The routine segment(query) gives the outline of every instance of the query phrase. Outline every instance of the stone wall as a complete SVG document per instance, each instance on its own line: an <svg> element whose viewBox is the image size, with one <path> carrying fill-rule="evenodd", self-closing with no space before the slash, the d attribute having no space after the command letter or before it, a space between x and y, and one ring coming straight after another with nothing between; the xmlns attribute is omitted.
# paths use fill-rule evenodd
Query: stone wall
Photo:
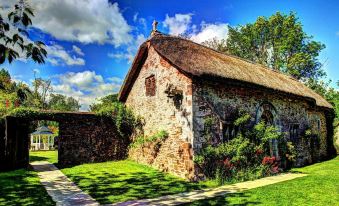
<svg viewBox="0 0 339 206"><path fill-rule="evenodd" d="M127 157L127 150L129 142L128 138L120 137L111 119L98 117L94 115L79 115L75 118L68 118L59 123L59 141L58 150L59 156L58 163L62 165L75 165L84 163L101 162L115 160L121 160Z"/></svg>
<svg viewBox="0 0 339 206"><path fill-rule="evenodd" d="M270 110L273 116L273 122L280 130L286 134L286 138L289 139L289 132L292 124L296 124L299 126L298 133L299 138L308 127L318 127L311 124L317 124L319 121L311 121L312 118L320 121L320 127L317 131L319 140L311 141L303 138L295 142L298 155L296 165L301 166L327 157L327 122L323 111L303 99L278 93L244 84L234 83L230 81L229 83L221 83L209 81L200 81L193 84L193 109L194 123L193 127L194 133L194 140L193 147L195 151L199 151L203 144L206 140L203 135L204 129L204 123L205 119L211 117L218 120L214 126L215 132L213 143L217 144L223 141L224 135L221 126L222 122L230 122L234 121L233 117L236 111L243 110L251 115L251 123L247 126L252 126L259 121L262 114L265 109ZM318 144L318 148L316 156L311 150L314 148L314 144Z"/></svg>
<svg viewBox="0 0 339 206"><path fill-rule="evenodd" d="M130 158L142 163L149 164L162 170L170 172L178 176L183 176L188 177L192 171L185 169L192 166L192 160L191 149L186 149L183 153L183 148L187 148L193 142L192 115L192 83L191 79L180 72L159 55L153 48L149 48L148 56L126 100L126 105L134 111L138 115L144 119L144 123L143 131L145 137L155 134L161 130L165 130L169 133L169 137L163 145L155 158L151 157L150 152L146 152L147 148L140 149L139 151L130 151ZM156 87L155 96L146 96L145 79L154 75L156 82ZM177 100L169 91L175 92L179 94Z"/></svg>
<svg viewBox="0 0 339 206"><path fill-rule="evenodd" d="M5 136L1 136L0 148L4 148L0 152L0 170L3 171L27 167L29 162L29 142L30 124L32 121L41 120L55 121L59 122L59 138L58 163L62 166L68 166L85 163L98 162L123 159L127 157L129 139L120 137L111 119L97 116L95 114L85 113L43 113L33 117L6 117L5 124Z"/></svg>

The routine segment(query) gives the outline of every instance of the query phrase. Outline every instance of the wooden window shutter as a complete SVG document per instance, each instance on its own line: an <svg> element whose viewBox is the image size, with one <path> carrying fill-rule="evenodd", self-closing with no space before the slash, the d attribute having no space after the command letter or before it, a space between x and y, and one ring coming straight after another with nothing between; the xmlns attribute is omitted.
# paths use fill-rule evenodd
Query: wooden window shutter
<svg viewBox="0 0 339 206"><path fill-rule="evenodd" d="M155 96L156 90L156 80L154 75L150 75L152 76L147 77L145 80L146 96Z"/></svg>

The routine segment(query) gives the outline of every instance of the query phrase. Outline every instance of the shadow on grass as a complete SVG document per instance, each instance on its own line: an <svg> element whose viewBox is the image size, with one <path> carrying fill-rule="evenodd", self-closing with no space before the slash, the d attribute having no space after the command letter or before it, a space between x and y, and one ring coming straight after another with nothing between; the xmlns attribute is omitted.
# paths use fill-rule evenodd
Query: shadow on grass
<svg viewBox="0 0 339 206"><path fill-rule="evenodd" d="M72 175L68 174L66 175L73 180L81 189L85 191L102 204L127 201L132 200L149 198L153 198L165 195L173 194L206 188L206 186L195 183L191 183L177 178L172 177L160 172L154 173L142 172L124 173L114 174L106 172L92 172L80 173L78 172Z"/></svg>
<svg viewBox="0 0 339 206"><path fill-rule="evenodd" d="M4 172L0 173L0 205L7 205L5 206L14 205L56 205L48 195L43 186L41 185L36 173L32 171L25 169L21 169L9 172Z"/></svg>
<svg viewBox="0 0 339 206"><path fill-rule="evenodd" d="M30 162L37 161L48 161L49 159L50 158L39 156L38 156L30 154L29 158L31 159L29 160Z"/></svg>
<svg viewBox="0 0 339 206"><path fill-rule="evenodd" d="M250 201L247 199L251 196L247 193L247 194L240 192L238 193L230 193L223 196L220 196L208 199L201 200L186 204L182 204L182 206L199 206L216 205L220 206L225 205L247 206L248 205L257 205L261 203L262 202L254 201ZM239 202L230 201L230 197L231 198L241 199L241 201Z"/></svg>

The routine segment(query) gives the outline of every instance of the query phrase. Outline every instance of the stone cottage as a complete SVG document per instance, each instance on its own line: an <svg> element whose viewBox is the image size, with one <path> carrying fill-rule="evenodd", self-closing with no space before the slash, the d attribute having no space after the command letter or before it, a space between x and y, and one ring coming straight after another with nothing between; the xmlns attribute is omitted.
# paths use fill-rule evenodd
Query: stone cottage
<svg viewBox="0 0 339 206"><path fill-rule="evenodd" d="M286 138L297 143L296 147L298 152L297 165L308 164L328 157L332 148L332 130L333 110L331 105L322 97L295 79L291 77L258 64L253 63L237 57L223 54L199 44L183 38L166 35L154 30L150 38L141 45L119 93L119 99L145 120L143 130L146 137L156 133L161 130L168 131L169 137L158 147L144 147L130 150L129 156L137 161L151 165L157 168L188 179L193 178L195 174L193 159L194 153L198 152L205 140L202 133L204 129L204 118L212 116L219 120L215 125L216 141L222 142L226 141L236 134L236 129L233 125L231 114L240 109L248 112L251 116L251 122L254 124L262 120L274 125L286 134ZM309 127L320 135L314 147L296 140Z"/></svg>

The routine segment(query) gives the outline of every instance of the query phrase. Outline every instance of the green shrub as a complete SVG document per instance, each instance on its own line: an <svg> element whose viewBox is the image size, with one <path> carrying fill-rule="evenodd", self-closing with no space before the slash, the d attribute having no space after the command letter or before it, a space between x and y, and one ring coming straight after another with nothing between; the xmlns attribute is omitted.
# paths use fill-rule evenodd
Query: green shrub
<svg viewBox="0 0 339 206"><path fill-rule="evenodd" d="M142 126L140 118L135 116L132 111L123 104L119 102L113 102L113 103L100 109L100 110L96 111L96 114L100 116L107 117L112 119L120 135L125 138L130 138L133 133Z"/></svg>
<svg viewBox="0 0 339 206"><path fill-rule="evenodd" d="M159 142L159 143L163 141L168 137L168 133L166 131L162 130L153 135L148 137L140 136L139 136L128 146L131 148L135 148L146 144L147 143L155 142ZM157 145L158 147L161 145Z"/></svg>
<svg viewBox="0 0 339 206"><path fill-rule="evenodd" d="M216 145L212 145L210 144L201 149L194 157L194 162L204 174L208 178L216 179L220 184L224 184L226 182L231 182L249 180L271 175L281 171L280 164L283 160L285 165L287 161L292 162L295 158L295 150L292 144L284 140L284 135L276 127L266 125L263 121L250 128L244 126L250 121L250 115L245 113L241 113L242 116L234 120L234 125L239 127L240 129L236 137L226 142ZM270 157L270 145L274 141L278 142L280 160L275 157ZM211 123L209 120L204 123Z"/></svg>

